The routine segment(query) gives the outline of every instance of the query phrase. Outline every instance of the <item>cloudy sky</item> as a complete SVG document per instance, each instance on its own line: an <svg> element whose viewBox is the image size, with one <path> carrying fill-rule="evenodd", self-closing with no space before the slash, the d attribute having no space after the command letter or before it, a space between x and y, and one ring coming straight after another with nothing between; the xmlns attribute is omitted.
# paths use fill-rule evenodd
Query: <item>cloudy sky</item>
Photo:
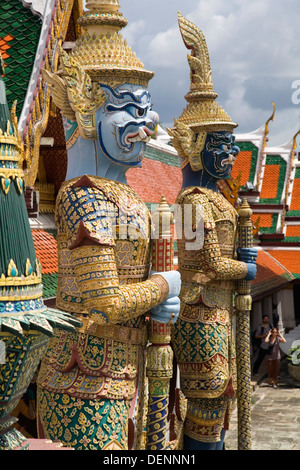
<svg viewBox="0 0 300 470"><path fill-rule="evenodd" d="M214 87L219 96L218 100L234 121L240 123L236 133L251 132L262 126L272 114L272 100L276 106L275 120L270 124L269 145L280 145L288 142L300 128L300 104L293 104L292 100L293 92L300 102L300 38L299 34L300 16L300 0L131 0L120 0L121 11L128 21L128 25L122 33L147 69L155 71L155 77L150 83L153 104L164 127L172 125L174 119L180 115L186 103L184 97L189 89L189 70L186 58L188 52L183 44L177 22L178 11L201 28L205 34L210 55ZM292 88L293 83L299 90Z"/></svg>

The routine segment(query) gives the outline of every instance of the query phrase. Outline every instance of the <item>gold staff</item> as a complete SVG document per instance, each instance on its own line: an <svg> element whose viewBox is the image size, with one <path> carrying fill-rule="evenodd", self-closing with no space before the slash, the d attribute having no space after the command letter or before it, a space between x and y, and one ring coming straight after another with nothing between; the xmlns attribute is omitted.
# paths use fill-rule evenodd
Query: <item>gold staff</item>
<svg viewBox="0 0 300 470"><path fill-rule="evenodd" d="M148 380L148 404L147 427L146 450L162 450L166 448L170 380L173 374L173 352L170 345L171 337L171 322L168 324L160 323L150 319L149 332L149 340L150 344L147 349L147 365L146 369ZM156 221L155 228L158 232L153 242L152 270L160 272L173 270L173 240L171 234L170 228L172 221L172 214L164 196L162 197L156 213Z"/></svg>
<svg viewBox="0 0 300 470"><path fill-rule="evenodd" d="M237 311L237 389L238 415L238 450L251 450L251 366L250 357L250 315L252 300L251 293L251 281L239 280L237 283L237 295L235 299L235 304ZM253 230L251 218L252 211L246 199L245 198L238 212L239 216L239 225L238 229L239 245L240 248L253 248Z"/></svg>

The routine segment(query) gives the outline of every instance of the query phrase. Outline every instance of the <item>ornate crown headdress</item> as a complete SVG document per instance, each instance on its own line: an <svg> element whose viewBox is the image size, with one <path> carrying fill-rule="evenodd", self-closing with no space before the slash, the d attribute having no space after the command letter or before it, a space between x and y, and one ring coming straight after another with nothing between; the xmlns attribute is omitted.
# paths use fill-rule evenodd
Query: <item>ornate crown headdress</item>
<svg viewBox="0 0 300 470"><path fill-rule="evenodd" d="M174 121L174 129L168 129L169 134L173 139L173 144L178 153L183 159L183 166L189 163L194 171L202 169L202 165L200 155L204 147L206 137L208 132L219 131L227 131L232 132L237 125L231 119L221 106L215 100L218 95L213 89L212 77L209 54L205 38L203 32L194 24L185 18L178 12L178 20L180 29L185 46L191 51L191 55L188 55L188 61L190 69L190 89L185 98L188 103L186 107L179 118Z"/></svg>
<svg viewBox="0 0 300 470"><path fill-rule="evenodd" d="M124 83L130 83L147 86L154 73L145 69L143 64L132 50L119 32L127 25L127 21L119 11L119 0L87 0L86 5L87 9L77 21L84 31L77 40L72 51L68 54L60 47L60 69L55 75L43 69L43 77L51 87L52 95L54 102L61 111L63 115L72 120L77 120L81 134L86 138L95 138L93 119L95 112L107 100L99 84L107 84L114 88Z"/></svg>

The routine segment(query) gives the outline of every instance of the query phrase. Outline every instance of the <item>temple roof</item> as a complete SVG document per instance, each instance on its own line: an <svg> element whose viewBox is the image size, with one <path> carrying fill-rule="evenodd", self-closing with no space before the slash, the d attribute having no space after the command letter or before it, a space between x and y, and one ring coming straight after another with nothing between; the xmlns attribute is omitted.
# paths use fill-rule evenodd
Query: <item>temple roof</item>
<svg viewBox="0 0 300 470"><path fill-rule="evenodd" d="M1 26L0 37L0 49L5 65L5 73L4 80L7 85L7 98L10 109L15 100L17 100L17 115L19 119L23 107L32 71L34 66L37 48L39 41L42 23L41 18L33 14L31 10L25 7L20 0L11 0L8 2L0 2L0 9Z"/></svg>
<svg viewBox="0 0 300 470"><path fill-rule="evenodd" d="M32 234L35 247L36 255L40 262L42 266L43 295L45 299L56 297L57 283L58 262L57 249L57 244L55 239L52 234L42 229L32 229Z"/></svg>
<svg viewBox="0 0 300 470"><path fill-rule="evenodd" d="M282 249L282 251L279 247L278 249L270 250L269 253L291 273L295 279L300 279L300 252L298 249L297 251L293 249L287 250L289 249Z"/></svg>
<svg viewBox="0 0 300 470"><path fill-rule="evenodd" d="M173 205L181 188L182 180L182 175L179 166L179 160L176 152L171 146L158 141L153 140L148 143L145 156L143 160L141 168L131 169L127 172L127 182L148 205L153 204L157 204L160 200L161 195L164 195L169 205Z"/></svg>
<svg viewBox="0 0 300 470"><path fill-rule="evenodd" d="M257 259L257 275L255 280L251 282L251 293L253 300L257 300L260 297L266 295L266 292L271 293L289 284L294 278L294 277L287 267L278 260L276 254L272 252L272 255L262 249L259 249ZM300 262L299 267L300 269Z"/></svg>

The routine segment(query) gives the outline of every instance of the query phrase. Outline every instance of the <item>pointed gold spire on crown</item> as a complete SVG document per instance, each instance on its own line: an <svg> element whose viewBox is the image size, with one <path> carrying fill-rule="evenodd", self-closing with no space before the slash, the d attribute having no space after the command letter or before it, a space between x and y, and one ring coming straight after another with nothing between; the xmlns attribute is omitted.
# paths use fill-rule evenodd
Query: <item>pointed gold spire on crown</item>
<svg viewBox="0 0 300 470"><path fill-rule="evenodd" d="M52 73L45 69L43 71L43 77L50 87L53 100L64 116L73 121L77 120L81 135L85 138L92 139L96 138L96 130L94 117L96 112L106 101L106 96L102 89L101 85L109 85L112 89L126 83L148 87L149 80L153 77L154 73L145 69L141 61L127 44L120 31L127 25L127 21L119 11L120 7L118 0L87 0L86 5L87 9L79 19L78 22L82 28L83 32L76 41L73 50L68 54L60 48L59 52L60 58L60 70L56 73Z"/></svg>
<svg viewBox="0 0 300 470"><path fill-rule="evenodd" d="M168 129L169 134L173 139L173 144L178 153L183 159L182 167L189 163L194 171L202 170L201 155L207 137L207 133L217 131L225 131L232 132L237 125L233 122L229 116L216 100L218 95L213 89L213 85L209 53L203 32L193 23L185 18L178 12L178 19L180 31L185 45L191 52L188 56L188 62L190 69L190 89L185 98L188 104L178 119L174 121L174 129Z"/></svg>
<svg viewBox="0 0 300 470"><path fill-rule="evenodd" d="M213 85L209 54L205 38L203 32L195 25L190 21L183 17L179 11L178 16L179 25L182 37L185 45L191 52L188 56L188 61L190 69L190 75L191 81L190 86L190 90L185 97L188 103L186 108L178 120L190 126L197 131L201 129L213 130L232 131L237 125L231 119L221 106L215 100L218 95L213 89Z"/></svg>
<svg viewBox="0 0 300 470"><path fill-rule="evenodd" d="M127 24L127 20L119 10L120 5L118 0L87 0L86 5L87 9L79 19L78 22L84 30L83 34L79 37L73 50L70 55L74 60L88 72L92 80L108 84L116 82L121 83L132 83L147 86L149 81L154 76L153 72L145 70L144 65L128 45L120 32Z"/></svg>

